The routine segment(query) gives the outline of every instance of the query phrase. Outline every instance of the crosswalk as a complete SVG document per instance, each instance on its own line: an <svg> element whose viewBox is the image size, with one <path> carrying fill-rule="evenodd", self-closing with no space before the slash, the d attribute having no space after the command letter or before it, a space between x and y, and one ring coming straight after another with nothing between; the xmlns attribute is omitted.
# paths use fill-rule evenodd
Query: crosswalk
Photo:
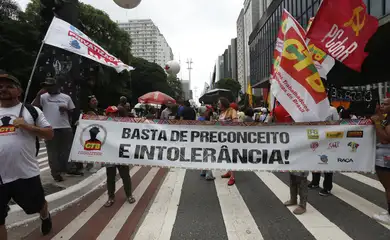
<svg viewBox="0 0 390 240"><path fill-rule="evenodd" d="M386 211L387 205L383 188L373 174L345 173L335 173L332 196L323 197L318 194L318 190L310 190L307 212L299 216L292 214L293 208L285 208L282 203L289 199L289 175L285 173L251 172L236 172L236 185L228 187L226 180L218 177L212 182L200 177L200 171L179 169L166 169L142 167L131 167L130 173L132 177L133 193L137 201L134 205L125 201L122 180L117 180L116 203L108 209L103 206L108 197L104 188L98 189L86 196L79 203L53 215L54 228L52 234L44 238L40 236L39 229L35 230L24 239L30 240L41 239L101 239L170 240L204 239L221 240L277 240L326 239L345 240L349 239L364 240L390 240L390 226L378 223L371 218L372 214ZM215 176L220 176L223 172L215 171Z"/></svg>
<svg viewBox="0 0 390 240"><path fill-rule="evenodd" d="M41 172L44 172L50 169L48 160L47 151L44 141L40 141L40 149L37 156L39 167Z"/></svg>

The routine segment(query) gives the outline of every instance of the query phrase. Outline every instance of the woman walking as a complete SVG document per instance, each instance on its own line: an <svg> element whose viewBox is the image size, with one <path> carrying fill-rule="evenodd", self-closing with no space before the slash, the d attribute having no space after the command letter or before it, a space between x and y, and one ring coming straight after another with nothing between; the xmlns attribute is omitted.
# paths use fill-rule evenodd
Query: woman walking
<svg viewBox="0 0 390 240"><path fill-rule="evenodd" d="M135 203L136 201L134 197L132 195L132 185L130 176L129 171L130 171L129 166L125 165L108 165L107 167L106 165L107 185L107 189L109 200L105 203L104 207L110 207L114 204L115 200L115 184L116 170L118 169L120 176L122 179L125 193L127 197L127 201L131 204ZM106 109L106 115L112 117L118 117L119 115L119 111L117 107L115 106L111 106Z"/></svg>

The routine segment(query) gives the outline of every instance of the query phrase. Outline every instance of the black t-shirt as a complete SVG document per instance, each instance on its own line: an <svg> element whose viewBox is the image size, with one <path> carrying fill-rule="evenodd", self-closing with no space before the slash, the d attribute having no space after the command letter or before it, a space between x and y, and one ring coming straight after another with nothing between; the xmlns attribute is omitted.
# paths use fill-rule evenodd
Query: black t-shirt
<svg viewBox="0 0 390 240"><path fill-rule="evenodd" d="M189 107L187 107L185 106L181 112L179 117L183 117L183 120L196 120L196 114L193 108Z"/></svg>

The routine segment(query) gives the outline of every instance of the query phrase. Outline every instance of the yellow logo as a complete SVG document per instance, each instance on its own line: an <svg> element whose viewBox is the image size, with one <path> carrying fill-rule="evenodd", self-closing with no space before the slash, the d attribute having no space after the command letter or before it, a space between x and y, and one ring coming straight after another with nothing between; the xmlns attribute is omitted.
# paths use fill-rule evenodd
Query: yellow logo
<svg viewBox="0 0 390 240"><path fill-rule="evenodd" d="M344 136L344 132L340 132L334 131L336 132L326 132L326 138L331 139L339 138L343 138Z"/></svg>
<svg viewBox="0 0 390 240"><path fill-rule="evenodd" d="M352 27L353 30L356 34L356 36L359 36L360 31L361 31L365 24L366 18L366 16L365 12L363 12L364 16L363 20L360 22L360 18L361 14L360 13L365 10L364 9L361 5L353 10L353 14L350 20L343 25L346 27Z"/></svg>
<svg viewBox="0 0 390 240"><path fill-rule="evenodd" d="M318 140L319 138L319 134L318 130L314 129L307 129L307 133L308 139L314 140Z"/></svg>

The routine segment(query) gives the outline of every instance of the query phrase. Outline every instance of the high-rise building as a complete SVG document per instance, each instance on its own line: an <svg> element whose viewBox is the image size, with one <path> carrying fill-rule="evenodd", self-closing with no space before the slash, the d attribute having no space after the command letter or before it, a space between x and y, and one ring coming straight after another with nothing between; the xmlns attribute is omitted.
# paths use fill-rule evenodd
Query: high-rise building
<svg viewBox="0 0 390 240"><path fill-rule="evenodd" d="M147 61L156 63L164 68L166 63L174 58L172 50L165 38L158 28L151 19L140 19L136 20L130 20L127 22L118 23L119 27L129 33L132 40L132 48L131 46L132 53L135 57L139 57L147 60Z"/></svg>
<svg viewBox="0 0 390 240"><path fill-rule="evenodd" d="M237 73L237 38L235 38L231 40L231 44L230 59L231 77L232 78L236 80L238 80Z"/></svg>
<svg viewBox="0 0 390 240"><path fill-rule="evenodd" d="M237 20L237 79L240 84L241 84L242 88L241 90L244 91L245 87L245 60L244 45L245 47L244 34L244 10L242 9Z"/></svg>

